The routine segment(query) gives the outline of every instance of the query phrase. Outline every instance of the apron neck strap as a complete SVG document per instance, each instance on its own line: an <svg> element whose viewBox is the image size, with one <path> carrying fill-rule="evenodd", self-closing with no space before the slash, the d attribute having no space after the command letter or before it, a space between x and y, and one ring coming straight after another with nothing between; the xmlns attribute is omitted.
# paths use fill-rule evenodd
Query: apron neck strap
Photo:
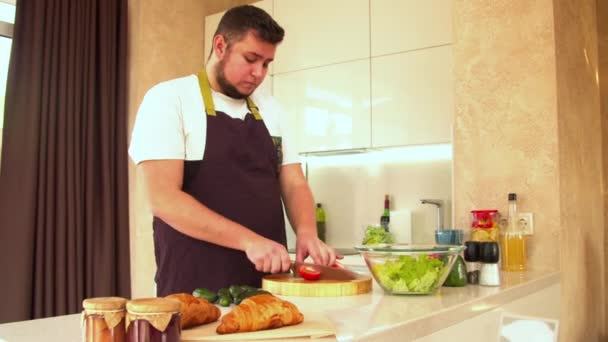
<svg viewBox="0 0 608 342"><path fill-rule="evenodd" d="M203 68L198 75L198 79L199 85L205 108L205 111L208 116L216 116L216 112L212 95L211 90L210 84L208 78L205 68ZM258 108L250 97L246 97L246 100L248 108L256 120L262 120L262 117L260 113Z"/></svg>

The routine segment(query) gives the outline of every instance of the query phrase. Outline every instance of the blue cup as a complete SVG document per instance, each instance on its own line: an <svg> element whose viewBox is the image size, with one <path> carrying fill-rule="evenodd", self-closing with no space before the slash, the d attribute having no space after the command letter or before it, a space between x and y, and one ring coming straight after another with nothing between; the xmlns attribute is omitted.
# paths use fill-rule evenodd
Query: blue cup
<svg viewBox="0 0 608 342"><path fill-rule="evenodd" d="M463 231L459 229L449 229L445 230L435 230L435 240L437 244L461 245L462 245L463 241Z"/></svg>

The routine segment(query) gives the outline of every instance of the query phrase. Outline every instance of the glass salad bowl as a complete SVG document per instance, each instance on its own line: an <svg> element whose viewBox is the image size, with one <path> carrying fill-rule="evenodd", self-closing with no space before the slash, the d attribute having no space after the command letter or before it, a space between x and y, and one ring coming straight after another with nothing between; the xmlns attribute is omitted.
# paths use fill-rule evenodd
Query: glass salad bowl
<svg viewBox="0 0 608 342"><path fill-rule="evenodd" d="M400 244L391 244L359 245L355 247L363 256L367 266L378 284L382 287L385 293L402 295L421 294L431 294L436 292L442 285L449 273L458 255L466 247L459 245L444 245Z"/></svg>

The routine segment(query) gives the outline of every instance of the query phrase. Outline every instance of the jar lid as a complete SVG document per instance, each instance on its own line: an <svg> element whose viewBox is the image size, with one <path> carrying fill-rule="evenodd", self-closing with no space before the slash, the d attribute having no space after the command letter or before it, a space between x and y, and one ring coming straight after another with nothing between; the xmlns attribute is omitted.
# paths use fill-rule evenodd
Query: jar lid
<svg viewBox="0 0 608 342"><path fill-rule="evenodd" d="M129 313L141 314L146 313L171 313L180 311L181 302L177 300L173 299L165 298L144 298L142 299L137 299L128 301L126 305Z"/></svg>
<svg viewBox="0 0 608 342"><path fill-rule="evenodd" d="M470 262L475 262L479 261L480 257L479 253L480 243L477 241L466 241L465 244L466 249L465 249L464 253L464 257L465 261Z"/></svg>
<svg viewBox="0 0 608 342"><path fill-rule="evenodd" d="M481 242L479 246L479 254L480 258L479 258L482 263L497 263L499 260L499 245L495 242Z"/></svg>
<svg viewBox="0 0 608 342"><path fill-rule="evenodd" d="M124 310L127 299L119 297L98 297L96 298L90 298L84 299L82 305L85 310L96 310L100 311L107 310Z"/></svg>

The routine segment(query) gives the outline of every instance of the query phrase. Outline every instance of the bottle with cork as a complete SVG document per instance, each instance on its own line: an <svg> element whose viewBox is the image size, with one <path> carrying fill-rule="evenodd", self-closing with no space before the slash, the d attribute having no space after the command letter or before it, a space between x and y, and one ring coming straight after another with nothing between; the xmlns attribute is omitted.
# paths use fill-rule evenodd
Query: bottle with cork
<svg viewBox="0 0 608 342"><path fill-rule="evenodd" d="M502 267L504 271L522 271L526 270L526 237L519 225L519 220L517 206L517 194L511 192L508 196L509 205L508 210L508 222L507 227L504 231L500 233L500 237L502 258Z"/></svg>
<svg viewBox="0 0 608 342"><path fill-rule="evenodd" d="M387 232L389 231L390 217L390 199L388 194L385 195L383 213L380 219L381 226L385 229L386 233Z"/></svg>

